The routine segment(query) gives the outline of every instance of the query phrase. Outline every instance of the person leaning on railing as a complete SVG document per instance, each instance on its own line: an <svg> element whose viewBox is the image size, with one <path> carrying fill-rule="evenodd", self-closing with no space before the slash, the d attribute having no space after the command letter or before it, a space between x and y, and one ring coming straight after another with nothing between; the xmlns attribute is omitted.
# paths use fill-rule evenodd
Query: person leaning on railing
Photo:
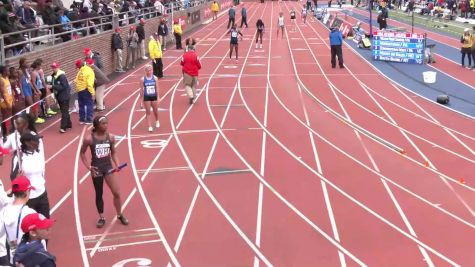
<svg viewBox="0 0 475 267"><path fill-rule="evenodd" d="M123 56L122 58L123 50L123 42L120 34L121 30L118 26L115 30L114 34L112 36L111 47L114 52L114 61L115 71L118 72L124 72L123 65Z"/></svg>

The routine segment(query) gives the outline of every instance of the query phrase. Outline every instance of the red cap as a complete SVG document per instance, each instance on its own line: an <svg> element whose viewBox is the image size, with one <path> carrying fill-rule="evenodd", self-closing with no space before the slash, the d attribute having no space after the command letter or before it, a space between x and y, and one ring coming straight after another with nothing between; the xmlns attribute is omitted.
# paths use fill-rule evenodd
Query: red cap
<svg viewBox="0 0 475 267"><path fill-rule="evenodd" d="M35 188L31 186L30 180L27 177L23 176L19 176L12 181L12 192L14 193L21 192L25 192L32 189L34 190Z"/></svg>
<svg viewBox="0 0 475 267"><path fill-rule="evenodd" d="M84 50L84 54L87 55L91 52L91 49L89 48L85 48Z"/></svg>
<svg viewBox="0 0 475 267"><path fill-rule="evenodd" d="M3 155L8 155L10 152L10 150L6 148L0 147L0 156Z"/></svg>
<svg viewBox="0 0 475 267"><path fill-rule="evenodd" d="M144 25L145 23L145 21L142 17L139 22L140 22L140 24Z"/></svg>
<svg viewBox="0 0 475 267"><path fill-rule="evenodd" d="M21 223L21 228L24 233L27 233L33 230L40 229L47 229L54 225L54 221L52 220L47 218L41 214L37 213L33 213L24 217Z"/></svg>
<svg viewBox="0 0 475 267"><path fill-rule="evenodd" d="M174 24L178 24L179 22L178 18L177 20L176 18L174 21Z"/></svg>
<svg viewBox="0 0 475 267"><path fill-rule="evenodd" d="M87 60L86 58L86 64L89 65L94 65L94 60L92 58L88 58Z"/></svg>
<svg viewBox="0 0 475 267"><path fill-rule="evenodd" d="M75 63L75 64L77 68L81 68L81 67L83 63L81 59L78 59Z"/></svg>
<svg viewBox="0 0 475 267"><path fill-rule="evenodd" d="M120 33L121 32L121 28L116 28L115 31L116 33Z"/></svg>
<svg viewBox="0 0 475 267"><path fill-rule="evenodd" d="M60 66L60 64L56 62L54 62L51 64L51 68L59 68Z"/></svg>

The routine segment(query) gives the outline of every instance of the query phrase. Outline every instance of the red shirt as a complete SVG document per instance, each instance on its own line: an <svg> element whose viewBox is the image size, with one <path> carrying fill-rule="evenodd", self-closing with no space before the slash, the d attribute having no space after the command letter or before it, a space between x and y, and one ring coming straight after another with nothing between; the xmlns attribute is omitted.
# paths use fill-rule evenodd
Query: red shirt
<svg viewBox="0 0 475 267"><path fill-rule="evenodd" d="M181 62L183 72L191 76L198 76L198 73L201 68L201 64L197 55L194 50L189 50L183 54Z"/></svg>

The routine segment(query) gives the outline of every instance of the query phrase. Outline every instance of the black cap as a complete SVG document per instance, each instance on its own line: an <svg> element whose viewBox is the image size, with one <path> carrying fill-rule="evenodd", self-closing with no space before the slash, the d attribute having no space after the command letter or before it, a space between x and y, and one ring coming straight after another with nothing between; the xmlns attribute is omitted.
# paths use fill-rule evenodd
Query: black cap
<svg viewBox="0 0 475 267"><path fill-rule="evenodd" d="M36 134L35 134L31 132L23 133L20 139L21 144L22 143L32 141L37 141L44 137L43 136Z"/></svg>

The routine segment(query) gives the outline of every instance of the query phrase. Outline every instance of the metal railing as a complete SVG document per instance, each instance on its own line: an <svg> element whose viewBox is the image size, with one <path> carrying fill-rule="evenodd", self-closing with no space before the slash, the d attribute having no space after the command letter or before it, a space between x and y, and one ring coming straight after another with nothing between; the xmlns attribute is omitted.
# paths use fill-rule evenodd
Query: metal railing
<svg viewBox="0 0 475 267"><path fill-rule="evenodd" d="M211 2L213 0L191 0L186 2L180 1L166 4L159 10L155 7L147 7L140 9L113 14L106 15L79 20L71 21L66 24L43 25L37 28L23 30L0 35L0 49L1 47L0 60L1 64L4 64L7 58L13 58L25 56L26 53L34 51L40 47L37 43L41 43L52 46L58 43L71 42L78 38L111 30L118 26L125 26L137 23L140 18L148 19L165 15L170 15L173 21L173 12L179 11L198 6ZM6 40L19 37L23 37L24 40L12 43L6 44ZM41 35L38 33L47 33Z"/></svg>

